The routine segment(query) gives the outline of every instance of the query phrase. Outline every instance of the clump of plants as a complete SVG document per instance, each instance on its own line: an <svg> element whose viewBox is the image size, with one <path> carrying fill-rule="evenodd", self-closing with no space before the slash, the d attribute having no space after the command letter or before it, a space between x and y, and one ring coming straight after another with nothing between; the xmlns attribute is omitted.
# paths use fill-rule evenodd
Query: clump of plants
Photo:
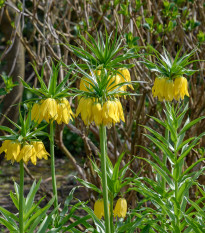
<svg viewBox="0 0 205 233"><path fill-rule="evenodd" d="M61 61L52 64L52 68L48 86L43 78L46 62L43 67L40 75L34 67L40 86L39 88L30 87L27 83L22 80L23 85L37 97L26 101L28 108L23 118L20 110L19 124L12 122L16 128L16 131L4 126L0 126L8 135L0 137L3 143L0 149L0 153L4 152L7 160L20 163L20 186L15 182L15 193L10 194L12 200L18 211L16 215L0 207L1 216L0 222L12 232L36 232L40 233L47 232L81 232L77 227L80 223L85 228L84 232L98 232L102 233L133 232L205 232L205 191L203 186L198 183L198 177L204 172L205 168L196 171L192 170L204 160L203 156L188 167L185 158L199 142L205 133L191 138L186 138L186 132L193 126L205 117L201 117L192 121L187 117L186 121L182 120L187 116L188 106L183 103L184 95L189 96L188 89L188 80L182 75L192 75L195 71L186 68L193 62L191 58L196 51L180 56L180 50L174 59L165 49L163 56L154 50L158 60L155 64L144 57L143 63L151 70L158 72L159 76L155 80L152 90L154 97L158 97L162 102L166 119L162 120L151 116L153 120L164 128L163 135L147 126L142 126L150 133L144 135L158 148L158 152L153 151L153 147L142 147L150 156L150 160L141 156L135 157L121 166L125 151L119 155L115 164L112 163L108 155L107 144L107 130L125 121L123 106L121 102L130 96L136 95L129 70L134 65L126 64L127 60L140 57L134 51L122 46L122 38L114 34L97 35L97 40L88 34L88 40L80 36L87 49L76 46L70 46L74 54L84 62L79 64L75 62L72 66L68 66ZM60 208L56 185L54 145L54 132L56 124L67 124L79 115L88 129L90 125L96 125L100 136L100 151L99 155L100 165L94 159L90 159L93 170L99 178L100 183L98 187L92 183L76 177L81 184L97 193L98 197L92 209L87 202L78 201L74 206L69 203L73 198L74 188L70 193L65 202L63 208ZM38 189L41 181L33 184L28 195L24 198L24 165L31 161L35 166L39 159L47 159L51 156L51 169L53 192L53 198L42 208L38 207L43 198L37 203L33 200ZM154 174L154 180L131 171L130 164L136 159L146 161L150 166ZM124 190L128 193L134 191L141 194L143 198L139 201L134 209L129 207L129 202L126 200ZM80 77L80 89L72 88L67 82L75 70L75 77ZM79 103L75 114L72 110L67 98L72 96L77 98ZM189 193L193 186L201 193L195 201L191 199ZM42 135L50 140L50 154L46 151L41 139ZM67 74L62 81L58 82L59 70L62 66L68 70ZM79 207L88 213L82 218L74 213ZM53 209L48 214L47 212L53 204ZM76 220L72 223L68 222L71 218ZM48 125L49 133L45 132Z"/></svg>

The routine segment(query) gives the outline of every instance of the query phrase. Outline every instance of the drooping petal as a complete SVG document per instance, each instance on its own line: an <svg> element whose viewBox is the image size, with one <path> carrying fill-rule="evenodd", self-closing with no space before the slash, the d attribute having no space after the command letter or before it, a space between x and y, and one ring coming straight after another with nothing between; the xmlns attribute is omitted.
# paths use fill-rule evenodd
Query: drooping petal
<svg viewBox="0 0 205 233"><path fill-rule="evenodd" d="M35 103L32 108L31 113L31 120L36 120L37 122L40 116L40 110L39 112L40 108L40 105L36 103Z"/></svg>
<svg viewBox="0 0 205 233"><path fill-rule="evenodd" d="M98 219L102 219L100 218L104 217L104 204L103 199L100 199L96 201L94 205L94 213Z"/></svg>
<svg viewBox="0 0 205 233"><path fill-rule="evenodd" d="M131 82L131 78L129 70L125 68L120 68L122 69L118 69L118 72L120 72L121 81L122 83L125 82ZM130 85L126 85L129 87L133 90L135 89L133 88L132 84L128 84ZM125 92L126 90L126 86L124 86L125 88Z"/></svg>
<svg viewBox="0 0 205 233"><path fill-rule="evenodd" d="M92 106L93 119L96 125L98 126L102 124L102 108L100 103L94 103Z"/></svg>
<svg viewBox="0 0 205 233"><path fill-rule="evenodd" d="M189 98L188 87L187 79L183 77L177 77L174 81L174 90L175 88L174 97L177 101L178 100L181 98L183 100L185 95L187 95Z"/></svg>
<svg viewBox="0 0 205 233"><path fill-rule="evenodd" d="M0 148L0 155L2 152L6 152L8 148L8 144L9 145L11 141L9 140L5 140L4 142L3 140L2 146Z"/></svg>
<svg viewBox="0 0 205 233"><path fill-rule="evenodd" d="M117 201L116 205L113 212L114 213L114 217L124 218L126 217L127 209L127 203L126 199L122 198L119 198Z"/></svg>

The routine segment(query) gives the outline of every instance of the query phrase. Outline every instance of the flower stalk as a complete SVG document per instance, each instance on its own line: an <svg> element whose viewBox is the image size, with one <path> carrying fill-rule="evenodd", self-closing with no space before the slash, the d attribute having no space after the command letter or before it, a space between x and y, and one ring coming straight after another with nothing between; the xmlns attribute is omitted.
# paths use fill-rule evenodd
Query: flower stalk
<svg viewBox="0 0 205 233"><path fill-rule="evenodd" d="M50 121L50 148L51 164L51 171L52 179L53 193L54 197L55 196L54 207L55 209L58 205L58 201L57 190L56 182L55 169L55 165L54 148L54 126L53 121Z"/></svg>
<svg viewBox="0 0 205 233"><path fill-rule="evenodd" d="M114 217L113 210L113 198L114 200L113 195L111 192L110 197L110 223L111 233L114 233L114 229L113 218Z"/></svg>
<svg viewBox="0 0 205 233"><path fill-rule="evenodd" d="M23 213L24 205L23 207L24 201L24 169L23 160L21 160L20 163L20 185L19 206L19 227L20 233L24 233L24 226Z"/></svg>
<svg viewBox="0 0 205 233"><path fill-rule="evenodd" d="M107 177L106 160L106 154L107 156L106 149L106 127L103 125L101 125L100 128L100 141L101 157L101 161L102 179L103 196L104 206L104 211L105 221L106 233L111 233L110 228L110 224L109 209L108 194Z"/></svg>

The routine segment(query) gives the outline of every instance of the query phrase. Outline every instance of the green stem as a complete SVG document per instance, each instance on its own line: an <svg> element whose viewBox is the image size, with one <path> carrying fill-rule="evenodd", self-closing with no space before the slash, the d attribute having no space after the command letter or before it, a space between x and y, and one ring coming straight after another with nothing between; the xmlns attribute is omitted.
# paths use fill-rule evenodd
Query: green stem
<svg viewBox="0 0 205 233"><path fill-rule="evenodd" d="M101 125L100 128L100 141L101 157L101 161L102 179L103 196L104 206L105 224L106 229L106 233L111 233L110 228L109 208L108 196L107 179L106 161L106 154L107 156L106 147L106 139L107 141L106 134L106 127L103 125Z"/></svg>
<svg viewBox="0 0 205 233"><path fill-rule="evenodd" d="M174 166L173 177L175 178L174 182L175 186L175 199L176 203L174 205L174 211L176 218L176 224L178 232L182 232L180 230L180 219L179 212L180 202L179 204L177 199L178 193L178 183L179 169L179 165L177 163L177 159L178 155L176 150L177 146L177 141L174 141L174 146L175 162ZM177 136L177 131L175 133Z"/></svg>
<svg viewBox="0 0 205 233"><path fill-rule="evenodd" d="M113 218L114 217L113 212L113 198L114 200L112 193L110 196L110 223L111 233L114 233L114 229Z"/></svg>
<svg viewBox="0 0 205 233"><path fill-rule="evenodd" d="M54 197L55 195L54 207L56 208L58 205L57 187L56 184L55 167L55 163L54 150L54 128L53 121L51 121L50 124L50 147L51 163L51 169L52 179L53 193Z"/></svg>
<svg viewBox="0 0 205 233"><path fill-rule="evenodd" d="M23 160L21 160L20 163L20 186L19 201L19 227L20 233L24 233L24 228L23 213L24 205L23 207L24 199L24 169Z"/></svg>

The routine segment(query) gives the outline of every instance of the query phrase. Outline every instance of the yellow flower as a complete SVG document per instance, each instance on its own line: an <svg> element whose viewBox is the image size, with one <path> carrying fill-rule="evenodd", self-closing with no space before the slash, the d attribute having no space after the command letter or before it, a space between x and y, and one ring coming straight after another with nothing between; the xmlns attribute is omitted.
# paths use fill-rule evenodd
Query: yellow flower
<svg viewBox="0 0 205 233"><path fill-rule="evenodd" d="M177 100L181 99L179 98L184 99L184 97L185 95L189 97L188 88L188 86L187 79L183 77L177 77L174 81L174 98Z"/></svg>
<svg viewBox="0 0 205 233"><path fill-rule="evenodd" d="M49 123L50 120L56 120L58 124L62 124L63 123L68 124L69 120L73 118L71 117L74 116L69 103L67 99L65 98L60 99L58 103L55 99L49 98L44 100L43 100L39 103L35 103L31 111L31 120L37 121L39 124L42 120L46 120Z"/></svg>
<svg viewBox="0 0 205 233"><path fill-rule="evenodd" d="M80 88L79 86L80 90L85 91L89 91L88 88L90 89L93 87L89 84L93 82L88 78L84 77L83 77L80 82Z"/></svg>
<svg viewBox="0 0 205 233"><path fill-rule="evenodd" d="M116 205L113 212L114 213L114 217L125 218L127 211L127 203L126 199L122 198L119 198L117 201Z"/></svg>
<svg viewBox="0 0 205 233"><path fill-rule="evenodd" d="M18 142L11 140L13 141L9 140L5 140L2 144L1 148L0 149L0 155L3 152L5 152L5 157L7 160L11 160L13 162L17 159L20 153L21 144Z"/></svg>
<svg viewBox="0 0 205 233"><path fill-rule="evenodd" d="M83 91L89 91L88 88L91 89L92 89L92 87L90 83L93 83L92 80L86 77L83 77L80 82L80 86L79 89ZM101 70L97 70L97 72L95 71L93 71L96 76L97 73L98 77L101 73ZM92 76L91 72L89 75Z"/></svg>
<svg viewBox="0 0 205 233"><path fill-rule="evenodd" d="M35 166L36 164L37 158L42 159L42 158L47 159L49 154L45 149L44 144L40 141L34 141L29 144L28 143L24 144L22 148L20 143L13 140L5 140L0 148L0 154L3 152L5 152L5 157L7 160L11 160L12 162L16 161L19 162L22 160L26 163L28 163L29 159Z"/></svg>
<svg viewBox="0 0 205 233"><path fill-rule="evenodd" d="M94 205L94 213L98 219L102 219L100 218L104 217L104 203L103 199L100 199L96 201Z"/></svg>
<svg viewBox="0 0 205 233"><path fill-rule="evenodd" d="M18 157L16 160L18 162L19 162L23 159L24 162L27 163L28 163L28 162L31 157L35 152L34 146L33 145L25 144L22 148Z"/></svg>
<svg viewBox="0 0 205 233"><path fill-rule="evenodd" d="M131 78L129 70L125 68L122 68L117 70L118 74L111 77L111 79L109 75L109 79L110 78L107 88L110 92L111 91L114 89L118 88L118 85L117 87L115 86L121 83L127 82L131 82ZM92 90L92 87L90 83L94 83L89 78L85 77L83 77L80 82L80 90L87 91L90 89ZM131 88L132 89L134 89L132 85L133 84L128 84L130 85L126 85L119 87L118 91L125 91L127 90L127 86ZM97 72L98 77L101 73L101 72L99 69ZM96 71L94 71L94 74L96 74Z"/></svg>
<svg viewBox="0 0 205 233"><path fill-rule="evenodd" d="M173 80L166 80L164 87L164 97L166 101L172 101L174 97L174 93L175 89Z"/></svg>
<svg viewBox="0 0 205 233"><path fill-rule="evenodd" d="M48 158L49 153L46 150L43 143L41 142L43 141L32 141L31 144L34 148L33 155L32 153L31 159L30 157L32 163L35 165L36 165L37 158L42 159L43 157L46 161Z"/></svg>
<svg viewBox="0 0 205 233"><path fill-rule="evenodd" d="M88 125L92 122L93 118L92 111L93 100L90 98L81 98L77 109L76 112L76 116L78 116L81 112L81 117L83 121L86 124L84 125Z"/></svg>
<svg viewBox="0 0 205 233"><path fill-rule="evenodd" d="M61 124L62 122L66 124L68 124L70 120L74 115L72 111L69 103L67 99L66 98L62 98L59 102L58 104L58 108L57 110L58 116L56 120L58 124Z"/></svg>
<svg viewBox="0 0 205 233"><path fill-rule="evenodd" d="M113 77L112 75L111 79L109 75L110 81L109 79L108 88L107 86L108 91L113 91L115 89L120 88L117 90L121 91L125 91L126 87L124 86L120 87L115 85L117 85L121 83L122 81L121 76L119 75L114 75Z"/></svg>
<svg viewBox="0 0 205 233"><path fill-rule="evenodd" d="M38 122L39 123L43 120L42 115L40 119L40 104L36 103L35 103L32 108L31 113L31 120L34 120Z"/></svg>
<svg viewBox="0 0 205 233"><path fill-rule="evenodd" d="M119 120L125 121L122 106L119 100L106 101L102 107L100 103L96 103L92 98L81 98L78 107L76 111L76 116L78 116L81 112L81 117L85 125L89 125L93 122L98 126L102 124L109 127L119 122L121 121Z"/></svg>
<svg viewBox="0 0 205 233"><path fill-rule="evenodd" d="M163 101L164 97L164 92L166 80L165 78L158 77L155 80L153 88L152 86L152 91L153 97L158 97L159 99L159 101Z"/></svg>
<svg viewBox="0 0 205 233"><path fill-rule="evenodd" d="M34 120L38 122L39 124L42 120L46 120L49 123L50 120L56 120L58 116L57 109L57 104L56 100L51 98L46 98L48 99L42 100L40 104L35 103L31 111L31 120Z"/></svg>
<svg viewBox="0 0 205 233"><path fill-rule="evenodd" d="M94 103L92 106L93 121L94 121L96 125L98 125L102 124L102 108L100 103Z"/></svg>
<svg viewBox="0 0 205 233"><path fill-rule="evenodd" d="M131 78L129 70L125 68L120 68L122 69L118 69L118 72L120 72L121 81L122 83L125 82L131 82ZM126 86L130 87L133 91L134 89L132 85L132 84L127 85L123 86L125 89L126 92Z"/></svg>
<svg viewBox="0 0 205 233"><path fill-rule="evenodd" d="M163 78L159 77L155 79L154 85L152 88L152 92L154 97L158 97L160 102L161 101L165 100L167 101L171 101L175 98L176 100L183 99L185 95L189 96L188 89L188 84L186 78L182 77L177 77L174 81L167 78Z"/></svg>
<svg viewBox="0 0 205 233"><path fill-rule="evenodd" d="M116 75L111 77L109 81L108 88L109 91L113 91L111 90L116 89L119 87L118 91L125 91L127 90L127 86L131 88L132 89L134 89L132 85L133 84L126 85L120 86L122 87L116 86L116 85L127 82L131 82L131 78L129 70L124 68L122 68L117 70L118 74Z"/></svg>
<svg viewBox="0 0 205 233"><path fill-rule="evenodd" d="M94 205L94 213L98 219L102 219L100 218L104 217L104 203L103 199L100 199L96 201ZM109 215L110 213L110 203L109 205Z"/></svg>
<svg viewBox="0 0 205 233"><path fill-rule="evenodd" d="M106 126L110 127L115 124L119 122L121 121L119 120L125 121L122 106L119 100L114 100L116 101L106 101L103 106L102 111L102 123Z"/></svg>

